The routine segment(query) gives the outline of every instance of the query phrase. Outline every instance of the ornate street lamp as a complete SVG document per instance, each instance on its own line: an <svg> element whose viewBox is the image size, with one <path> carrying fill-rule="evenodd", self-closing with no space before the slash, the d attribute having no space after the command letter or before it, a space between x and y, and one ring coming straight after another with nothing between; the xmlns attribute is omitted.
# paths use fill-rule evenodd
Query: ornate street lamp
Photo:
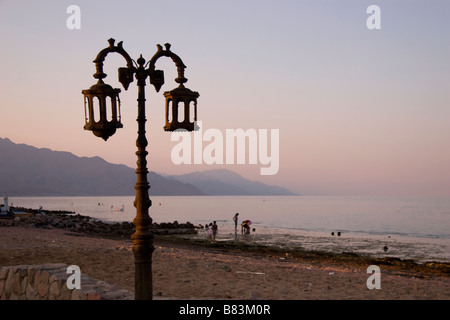
<svg viewBox="0 0 450 320"><path fill-rule="evenodd" d="M120 104L119 95L120 89L113 89L110 85L106 84L100 79L97 84L90 87L90 89L81 91L85 97L85 124L84 129L93 131L94 135L102 138L106 141L110 136L114 134L117 128L122 128L120 112ZM111 118L108 122L107 115L107 100L109 97L111 104ZM99 118L97 122L94 117L96 108L99 113Z"/></svg>
<svg viewBox="0 0 450 320"><path fill-rule="evenodd" d="M136 143L138 149L136 153L138 159L136 172L137 176L136 188L136 197L134 203L137 213L133 221L137 231L132 235L135 263L135 300L142 300L152 299L152 271L153 235L150 229L152 221L148 213L151 203L148 193L150 187L147 178L148 171L146 157L147 153L146 148L148 144L145 134L145 92L146 78L150 77L150 81L158 93L164 82L164 74L162 70L155 70L155 63L161 57L171 57L177 68L178 76L175 80L180 86L163 94L166 98L166 118L164 130L171 131L178 129L184 129L188 131L196 130L195 123L197 116L197 99L200 95L183 86L188 81L184 76L184 71L186 67L178 56L170 51L170 44L165 44L165 50L158 44L156 53L147 64L142 55L135 62L122 47L122 41L115 46L115 39L108 39L109 47L101 50L94 61L96 68L96 72L93 76L99 81L88 89L82 91L85 103L85 124L84 129L92 131L95 135L106 140L115 133L117 128L122 128L119 95L120 89L114 89L102 81L107 76L103 71L103 63L108 53L117 52L125 58L127 65L118 69L119 81L126 91L133 80L133 74L137 80L138 92L138 137ZM184 114L183 119L179 120L179 114Z"/></svg>

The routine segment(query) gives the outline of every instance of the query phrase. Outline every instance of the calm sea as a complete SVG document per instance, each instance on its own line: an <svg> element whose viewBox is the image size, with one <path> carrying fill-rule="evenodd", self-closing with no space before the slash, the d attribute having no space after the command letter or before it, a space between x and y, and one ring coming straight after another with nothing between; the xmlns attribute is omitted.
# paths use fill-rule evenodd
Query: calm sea
<svg viewBox="0 0 450 320"><path fill-rule="evenodd" d="M286 247L299 247L337 252L348 252L413 259L419 262L430 260L450 262L450 198L364 197L285 196L153 196L150 214L154 222L188 222L204 225L213 221L217 221L219 228L218 240L248 241ZM68 210L109 222L132 221L136 213L133 203L135 197L9 197L10 205L32 208L42 207L48 210ZM235 233L232 217L238 211L240 220L250 219L254 230L250 235ZM197 237L206 237L206 232L200 231ZM383 250L386 245L388 250Z"/></svg>

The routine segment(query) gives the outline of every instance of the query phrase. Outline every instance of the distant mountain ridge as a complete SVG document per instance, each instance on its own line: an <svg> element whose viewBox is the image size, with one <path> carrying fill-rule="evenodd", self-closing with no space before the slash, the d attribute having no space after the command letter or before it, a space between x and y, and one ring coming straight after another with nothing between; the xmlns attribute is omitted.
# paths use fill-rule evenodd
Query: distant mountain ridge
<svg viewBox="0 0 450 320"><path fill-rule="evenodd" d="M11 196L120 196L135 195L135 189L136 177L135 170L124 165L112 164L99 157L80 157L68 152L55 151L45 148L38 148L23 144L16 144L9 140L0 138L0 193L7 192ZM195 186L171 179L165 178L155 172L151 172L147 175L151 185L150 195L199 195L203 193Z"/></svg>
<svg viewBox="0 0 450 320"><path fill-rule="evenodd" d="M260 182L247 180L238 174L232 171L224 169L215 169L213 170L199 171L186 174L170 176L175 179L185 183L189 183L197 187L204 193L210 195L296 195L296 194L282 187L267 185Z"/></svg>
<svg viewBox="0 0 450 320"><path fill-rule="evenodd" d="M136 174L134 169L124 165L112 164L99 157L79 157L69 152L55 151L45 148L38 148L24 144L16 144L6 138L0 138L0 193L6 192L11 196L120 196L135 195ZM229 170L220 169L179 175L162 175L149 171L148 178L151 187L149 191L150 196L155 195L294 195L289 190L275 186L269 186L259 182L250 181Z"/></svg>

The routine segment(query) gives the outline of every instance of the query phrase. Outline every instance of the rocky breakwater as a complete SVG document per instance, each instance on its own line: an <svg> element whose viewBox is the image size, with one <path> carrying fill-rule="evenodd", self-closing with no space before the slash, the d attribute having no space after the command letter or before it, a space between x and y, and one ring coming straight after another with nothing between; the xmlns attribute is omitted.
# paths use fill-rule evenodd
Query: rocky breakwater
<svg viewBox="0 0 450 320"><path fill-rule="evenodd" d="M121 237L130 237L135 231L135 225L131 222L124 222L108 223L95 219L91 217L78 214L59 214L49 215L35 214L30 216L16 217L6 220L0 220L0 226L28 226L47 229L54 228L64 229L73 232L91 234L100 236ZM182 223L175 221L172 223L153 223L151 227L152 231L155 235L188 234L193 234L197 233L197 227L190 222Z"/></svg>

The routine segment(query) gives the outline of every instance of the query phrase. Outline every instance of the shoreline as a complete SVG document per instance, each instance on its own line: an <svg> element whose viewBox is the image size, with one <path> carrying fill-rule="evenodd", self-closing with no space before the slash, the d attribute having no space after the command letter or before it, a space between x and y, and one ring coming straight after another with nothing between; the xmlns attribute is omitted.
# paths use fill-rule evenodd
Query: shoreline
<svg viewBox="0 0 450 320"><path fill-rule="evenodd" d="M225 215L220 208L209 212L202 209L198 212L180 210L185 204L185 199L170 198L170 206L167 199L158 199L153 207L152 216L153 222L162 223L168 221L190 221L197 225L204 225L216 219L219 225L218 240L240 240L246 242L251 241L266 245L274 245L286 248L302 248L306 250L354 253L364 255L368 254L377 257L391 257L403 259L410 259L420 263L431 261L450 263L450 238L444 235L427 237L409 228L402 228L403 233L398 233L399 228L392 228L388 226L382 229L374 228L377 232L358 232L359 228L352 228L351 223L345 229L339 219L334 223L324 221L314 225L308 224L309 219L307 214L304 222L294 228L285 228L286 217L271 220L272 215L265 216L261 213L265 218L260 220L251 215L246 217L253 218L253 225L257 230L246 239L238 233L237 238L234 234L233 222L230 218L224 219ZM121 223L125 222L129 224L135 217L135 210L126 206L123 212L109 211L109 204L115 208L123 207L123 203L127 204L131 199L120 199L116 197L92 199L81 198L77 199L64 197L60 200L53 200L43 199L23 201L15 203L28 208L44 205L45 209L56 210L64 209L71 210L94 218L109 224ZM253 212L255 206L277 203L275 210L284 208L284 202L278 203L276 197L266 203L245 198L246 199L233 205L242 207L244 211ZM220 199L216 199L212 202L201 202L199 209L212 204L214 205L222 203ZM162 229L158 232L168 232L181 231L177 229ZM313 205L322 204L323 200L318 201L312 201ZM200 237L207 232L197 229ZM249 208L249 203L254 204ZM193 204L192 200L187 203ZM436 221L440 221L439 216Z"/></svg>
<svg viewBox="0 0 450 320"><path fill-rule="evenodd" d="M248 254L277 257L281 259L289 259L293 258L308 261L326 261L327 263L357 265L381 265L388 269L393 269L411 274L420 273L439 276L450 277L450 262L431 260L420 262L410 259L404 259L387 255L383 257L377 257L370 254L365 254L348 251L335 252L328 250L311 250L300 247L278 246L274 244L262 244L255 241L232 240L224 239L213 241L198 234L198 230L203 233L203 226L196 226L191 223L179 223L175 221L171 223L153 224L154 244L165 244L170 246L191 247L208 250L212 250L223 253ZM80 236L118 240L129 240L134 232L134 225L128 222L116 223L108 223L91 217L73 213L68 214L64 211L55 211L51 214L47 215L34 214L22 216L18 219L0 219L0 226L37 228L45 230L58 229L79 233Z"/></svg>

